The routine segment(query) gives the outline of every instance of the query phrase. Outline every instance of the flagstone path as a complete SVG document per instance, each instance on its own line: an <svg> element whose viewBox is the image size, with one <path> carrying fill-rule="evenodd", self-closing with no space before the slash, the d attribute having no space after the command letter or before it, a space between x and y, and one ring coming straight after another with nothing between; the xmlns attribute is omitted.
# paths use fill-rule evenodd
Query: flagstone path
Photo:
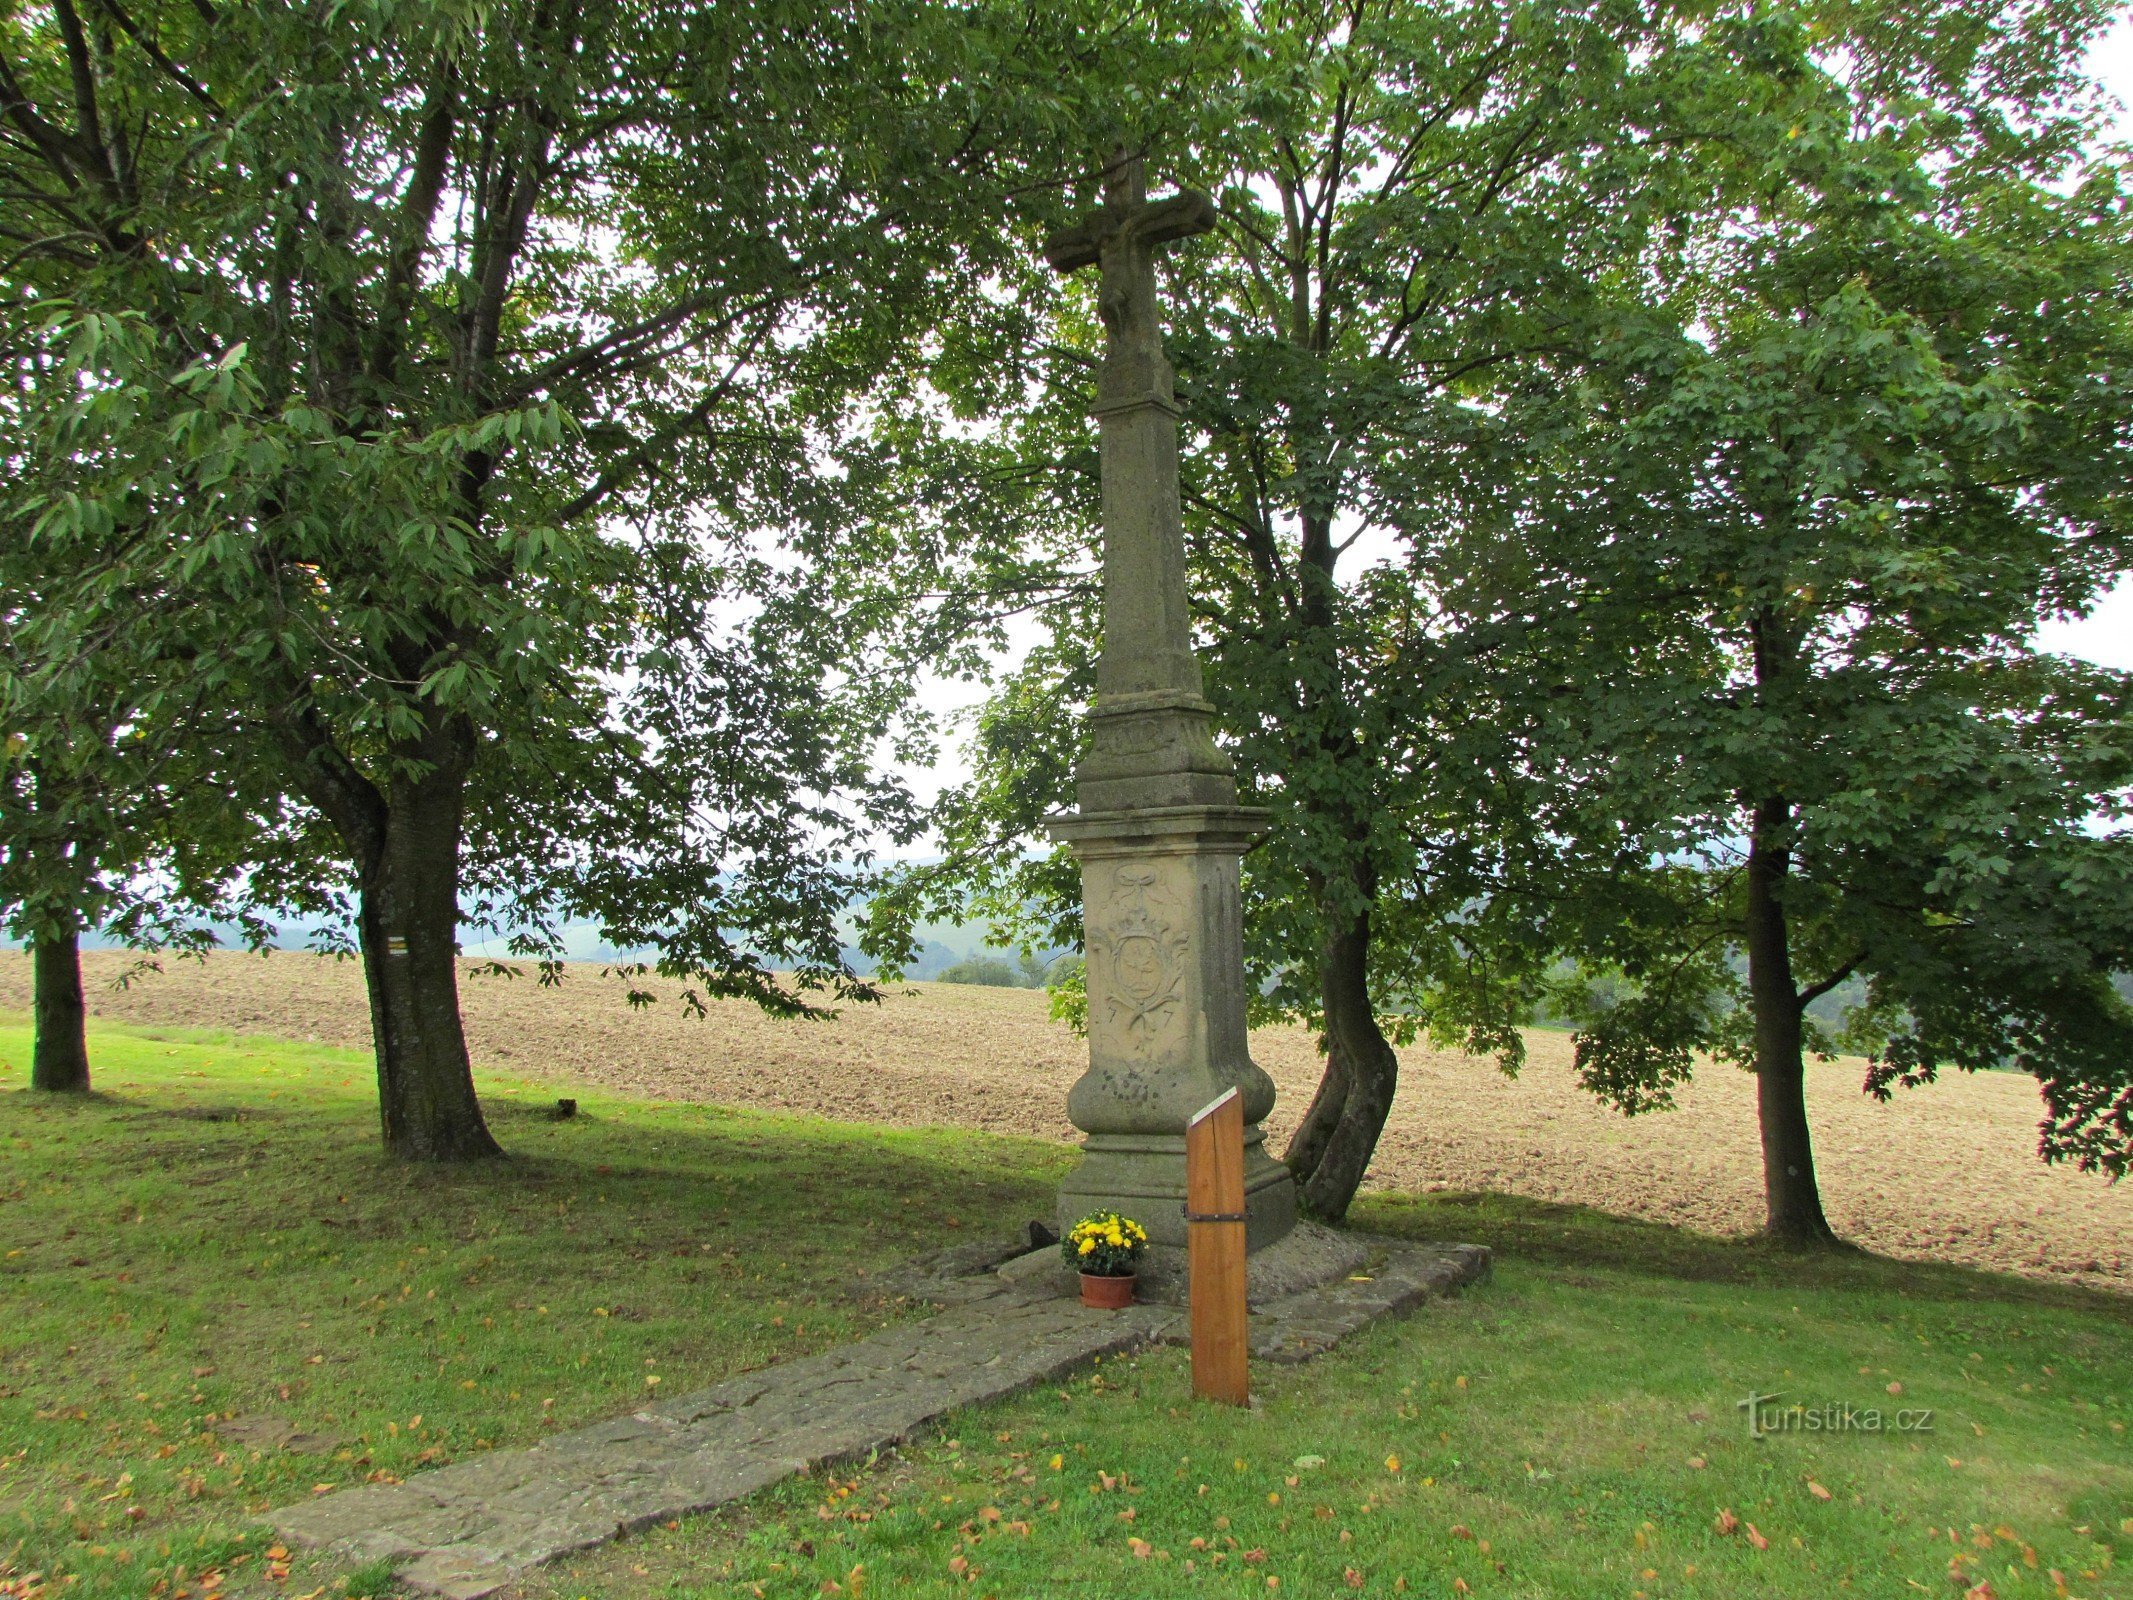
<svg viewBox="0 0 2133 1600"><path fill-rule="evenodd" d="M898 1444L949 1410L997 1399L1102 1356L1186 1338L1184 1311L1159 1303L1100 1313L1060 1296L1051 1281L1017 1281L993 1271L1014 1251L970 1252L935 1262L930 1275L902 1280L906 1291L947 1307L929 1320L899 1325L850 1346L765 1369L525 1448L490 1452L395 1484L347 1488L280 1510L271 1517L280 1534L352 1566L388 1559L406 1587L459 1600L488 1595L531 1567L663 1521L742 1498L786 1477ZM1485 1275L1490 1254L1480 1247L1347 1238L1368 1247L1367 1270L1268 1302L1252 1318L1255 1355L1270 1362L1306 1360L1378 1317L1397 1314Z"/></svg>

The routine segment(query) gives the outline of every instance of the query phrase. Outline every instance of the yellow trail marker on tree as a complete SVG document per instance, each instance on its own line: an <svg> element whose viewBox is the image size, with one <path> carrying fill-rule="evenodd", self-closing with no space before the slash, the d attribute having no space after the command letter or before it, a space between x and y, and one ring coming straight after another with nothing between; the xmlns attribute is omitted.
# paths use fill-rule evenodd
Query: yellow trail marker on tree
<svg viewBox="0 0 2133 1600"><path fill-rule="evenodd" d="M1239 1406L1249 1404L1243 1106L1239 1091L1232 1087L1191 1117L1186 1134L1187 1223L1192 1374L1194 1394Z"/></svg>

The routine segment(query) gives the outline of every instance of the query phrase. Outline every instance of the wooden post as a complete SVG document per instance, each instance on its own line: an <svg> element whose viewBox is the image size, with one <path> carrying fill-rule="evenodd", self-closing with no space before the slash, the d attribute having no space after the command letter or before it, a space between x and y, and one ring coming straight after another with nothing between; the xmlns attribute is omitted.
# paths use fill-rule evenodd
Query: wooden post
<svg viewBox="0 0 2133 1600"><path fill-rule="evenodd" d="M1249 1404L1243 1125L1241 1096L1234 1087L1194 1115L1186 1131L1187 1220L1192 1373L1194 1394L1238 1406Z"/></svg>

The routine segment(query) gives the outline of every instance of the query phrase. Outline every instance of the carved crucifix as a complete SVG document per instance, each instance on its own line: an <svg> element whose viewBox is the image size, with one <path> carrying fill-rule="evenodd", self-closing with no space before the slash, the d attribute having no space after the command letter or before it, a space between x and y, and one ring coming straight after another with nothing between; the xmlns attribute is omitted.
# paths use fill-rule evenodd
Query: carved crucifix
<svg viewBox="0 0 2133 1600"><path fill-rule="evenodd" d="M1154 269L1158 247L1212 230L1217 217L1213 203L1206 195L1187 189L1152 203L1147 198L1143 157L1120 150L1104 177L1103 204L1073 227L1053 235L1046 244L1046 259L1057 272L1066 273L1094 265L1100 267L1099 311L1107 332L1106 358L1099 386L1099 401L1129 400L1151 392L1167 402L1171 397L1169 369L1162 352Z"/></svg>

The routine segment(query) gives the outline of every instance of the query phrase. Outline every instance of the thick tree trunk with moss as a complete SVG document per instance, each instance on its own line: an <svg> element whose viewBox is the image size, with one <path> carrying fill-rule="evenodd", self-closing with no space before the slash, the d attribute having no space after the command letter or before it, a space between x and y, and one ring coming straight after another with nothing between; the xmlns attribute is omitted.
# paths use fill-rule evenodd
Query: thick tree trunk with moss
<svg viewBox="0 0 2133 1600"><path fill-rule="evenodd" d="M360 926L378 1072L382 1134L388 1150L402 1159L431 1162L467 1161L502 1153L488 1130L474 1089L457 994L457 881L464 779L454 772L434 772L419 781L396 786L385 818L382 845L361 874Z"/></svg>
<svg viewBox="0 0 2133 1600"><path fill-rule="evenodd" d="M278 731L306 793L341 833L356 864L361 949L371 1013L383 1140L389 1152L404 1160L450 1163L502 1154L488 1129L473 1085L457 994L458 871L466 785L476 738L464 720L448 720L396 752L404 773L382 788L346 759L313 711L299 704L285 714Z"/></svg>
<svg viewBox="0 0 2133 1600"><path fill-rule="evenodd" d="M1766 1198L1766 1235L1785 1243L1813 1247L1837 1242L1820 1202L1805 1101L1802 1000L1792 967L1782 891L1790 872L1790 807L1781 799L1765 799L1755 808L1748 866L1745 940L1754 1023L1755 1063Z"/></svg>
<svg viewBox="0 0 2133 1600"><path fill-rule="evenodd" d="M34 1024L31 1082L35 1090L84 1093L91 1087L85 1032L86 1007L80 966L78 933L70 931L62 935L43 935L33 940Z"/></svg>

